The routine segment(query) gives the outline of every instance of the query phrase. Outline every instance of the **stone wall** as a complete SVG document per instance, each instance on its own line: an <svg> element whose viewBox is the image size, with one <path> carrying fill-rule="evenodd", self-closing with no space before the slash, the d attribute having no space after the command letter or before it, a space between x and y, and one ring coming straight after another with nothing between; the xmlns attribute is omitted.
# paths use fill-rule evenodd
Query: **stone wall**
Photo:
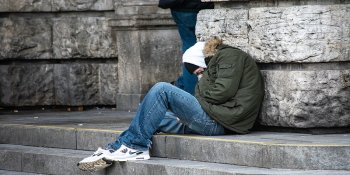
<svg viewBox="0 0 350 175"><path fill-rule="evenodd" d="M0 106L52 106L117 105L118 110L135 110L140 101L151 86L158 81L173 81L178 76L181 59L179 36L168 10L157 8L157 0L50 0L0 0ZM303 128L324 127L349 127L350 120L350 0L268 0L264 1L252 0L215 0L216 7L212 10L204 10L199 13L196 31L198 39L202 40L214 35L222 36L226 44L238 47L252 55L259 65L265 79L266 92L259 121L262 125Z"/></svg>
<svg viewBox="0 0 350 175"><path fill-rule="evenodd" d="M232 1L220 2L216 9L200 11L196 30L198 39L204 39L212 35L218 35L222 37L225 43L242 49L249 53L259 63L265 80L265 96L259 120L261 124L268 126L275 126L305 128L322 127L346 127L350 125L350 1L344 1L299 1L253 1L236 3ZM235 5L243 7L236 10Z"/></svg>
<svg viewBox="0 0 350 175"><path fill-rule="evenodd" d="M118 110L135 110L140 100L152 84L158 81L172 81L177 77L181 60L179 50L179 40L174 23L168 23L165 32L158 30L160 35L155 34L153 30L141 29L145 33L142 38L138 31L131 28L134 32L133 36L121 35L118 40L116 31L119 26L110 27L110 20L122 15L130 21L139 15L152 14L169 14L169 11L159 9L156 1L91 0L0 0L0 107L43 106L58 106L113 105L120 104ZM153 37L163 38L171 35L173 47L166 46L172 53L162 50L163 46L151 42ZM125 49L144 54L141 62L139 55L125 55ZM158 21L164 17L154 16L151 21ZM169 75L163 74L169 70L175 72ZM169 21L169 15L165 19ZM121 22L126 20L114 20ZM129 60L135 60L132 64ZM124 30L122 25L120 30Z"/></svg>
<svg viewBox="0 0 350 175"><path fill-rule="evenodd" d="M114 0L87 0L82 1L58 0L51 1L43 0L0 0L0 69L1 73L0 80L0 106L22 106L65 105L77 106L84 105L116 105L116 93L118 86L117 71L117 48L107 19L114 15Z"/></svg>

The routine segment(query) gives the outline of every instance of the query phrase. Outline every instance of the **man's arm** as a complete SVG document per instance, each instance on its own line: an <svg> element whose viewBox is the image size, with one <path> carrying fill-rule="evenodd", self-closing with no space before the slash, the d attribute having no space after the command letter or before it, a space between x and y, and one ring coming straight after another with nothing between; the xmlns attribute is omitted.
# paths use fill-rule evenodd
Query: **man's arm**
<svg viewBox="0 0 350 175"><path fill-rule="evenodd" d="M228 54L220 54L218 56L217 73L217 77L214 83L207 89L203 92L201 92L201 96L208 102L214 104L220 104L224 103L233 97L236 93L239 87L240 81L243 74L244 64L244 60L237 55L233 56Z"/></svg>

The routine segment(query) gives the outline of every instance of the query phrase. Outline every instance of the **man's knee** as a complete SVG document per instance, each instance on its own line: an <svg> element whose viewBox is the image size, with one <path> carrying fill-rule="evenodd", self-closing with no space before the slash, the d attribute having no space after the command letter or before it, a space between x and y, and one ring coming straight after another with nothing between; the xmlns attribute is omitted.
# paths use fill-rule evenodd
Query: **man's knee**
<svg viewBox="0 0 350 175"><path fill-rule="evenodd" d="M159 91L167 87L168 86L173 86L169 83L165 82L160 82L156 83L152 88L152 91Z"/></svg>

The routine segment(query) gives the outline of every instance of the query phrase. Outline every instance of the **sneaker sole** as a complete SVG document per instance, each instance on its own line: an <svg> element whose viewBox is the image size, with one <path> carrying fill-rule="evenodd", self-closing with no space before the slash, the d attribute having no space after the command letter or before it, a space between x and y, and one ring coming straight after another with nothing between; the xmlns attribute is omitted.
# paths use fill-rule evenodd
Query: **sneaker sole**
<svg viewBox="0 0 350 175"><path fill-rule="evenodd" d="M113 162L111 162L107 160L99 159L99 160L92 162L78 163L77 165L79 168L80 169L84 171L97 171L105 168L113 164L111 163Z"/></svg>
<svg viewBox="0 0 350 175"><path fill-rule="evenodd" d="M150 158L150 156L148 155L144 156L143 155L139 156L133 157L121 159L119 158L107 157L103 158L107 161L129 161L144 160L149 160Z"/></svg>

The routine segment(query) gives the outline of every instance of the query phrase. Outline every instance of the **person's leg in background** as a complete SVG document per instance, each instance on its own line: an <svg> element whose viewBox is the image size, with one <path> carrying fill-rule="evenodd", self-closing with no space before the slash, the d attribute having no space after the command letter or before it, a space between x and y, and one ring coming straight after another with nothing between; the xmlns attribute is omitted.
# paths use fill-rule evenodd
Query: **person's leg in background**
<svg viewBox="0 0 350 175"><path fill-rule="evenodd" d="M178 30L179 33L181 38L182 44L182 52L184 53L185 51L196 43L195 26L196 26L197 16L198 12L187 12L171 10L172 17L176 24L177 24Z"/></svg>
<svg viewBox="0 0 350 175"><path fill-rule="evenodd" d="M182 49L183 53L189 48L195 44L196 42L195 28L197 19L197 16L198 12L187 12L171 10L171 12L173 19L177 25L179 33L181 38L182 44ZM175 83L176 86L182 89L191 94L194 94L194 90L195 86L197 83L197 76L190 73L186 70L184 66L182 66L182 74Z"/></svg>

